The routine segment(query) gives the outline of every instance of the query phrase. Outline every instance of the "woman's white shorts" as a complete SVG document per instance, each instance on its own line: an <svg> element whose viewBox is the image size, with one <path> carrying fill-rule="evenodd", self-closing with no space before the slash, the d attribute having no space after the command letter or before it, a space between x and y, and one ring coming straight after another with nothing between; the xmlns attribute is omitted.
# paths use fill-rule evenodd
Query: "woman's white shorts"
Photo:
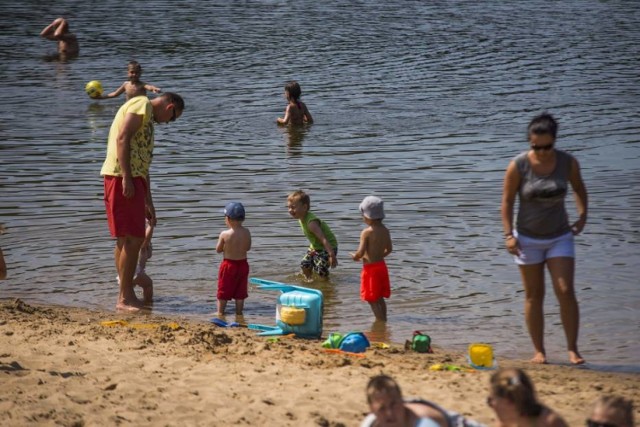
<svg viewBox="0 0 640 427"><path fill-rule="evenodd" d="M517 234L515 231L514 235L518 240L520 248L520 254L513 257L517 265L530 265L542 263L551 258L566 257L575 258L574 237L572 231L558 237L550 239L546 239L534 238Z"/></svg>

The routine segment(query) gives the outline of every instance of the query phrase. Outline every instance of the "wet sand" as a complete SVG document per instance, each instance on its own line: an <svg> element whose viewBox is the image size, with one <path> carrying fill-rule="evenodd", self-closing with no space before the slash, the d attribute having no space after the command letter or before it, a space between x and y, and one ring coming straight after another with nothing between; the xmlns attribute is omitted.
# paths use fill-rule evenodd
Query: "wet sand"
<svg viewBox="0 0 640 427"><path fill-rule="evenodd" d="M495 417L485 403L490 372L470 373L431 371L427 368L436 363L465 364L464 355L435 347L435 354L421 354L405 351L401 345L392 344L390 349L369 349L362 357L324 352L319 341L281 337L273 343L244 328L220 328L209 324L152 315L130 315L64 307L31 305L19 300L1 300L0 305L0 418L3 426L41 425L154 425L357 426L367 411L364 388L371 375L386 373L398 380L406 396L420 396L490 425L495 425ZM583 425L592 401L601 394L616 393L636 401L636 417L640 418L640 375L602 372L559 365L534 366L520 360L498 360L502 367L524 367L534 380L541 400L561 413L570 425Z"/></svg>

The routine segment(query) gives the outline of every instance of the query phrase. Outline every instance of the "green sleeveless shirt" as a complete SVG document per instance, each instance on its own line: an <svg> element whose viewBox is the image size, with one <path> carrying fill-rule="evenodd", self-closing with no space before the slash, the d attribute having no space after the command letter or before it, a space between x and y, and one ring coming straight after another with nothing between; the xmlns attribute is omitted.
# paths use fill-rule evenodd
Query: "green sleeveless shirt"
<svg viewBox="0 0 640 427"><path fill-rule="evenodd" d="M311 212L307 212L307 213L303 219L299 220L300 225L303 232L309 241L310 243L310 248L317 250L323 250L325 249L322 243L314 233L309 230L308 226L311 221L319 221L321 229L324 235L329 242L332 248L338 248L337 240L328 225L324 222L319 219Z"/></svg>

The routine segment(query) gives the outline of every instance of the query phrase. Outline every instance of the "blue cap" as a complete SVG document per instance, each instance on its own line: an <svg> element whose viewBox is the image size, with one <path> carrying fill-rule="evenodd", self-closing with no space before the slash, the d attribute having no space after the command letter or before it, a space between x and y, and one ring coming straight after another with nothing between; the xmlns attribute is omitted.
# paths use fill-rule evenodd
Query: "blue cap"
<svg viewBox="0 0 640 427"><path fill-rule="evenodd" d="M224 215L231 219L240 220L244 220L245 216L245 210L243 205L239 202L231 202L227 203L224 209Z"/></svg>

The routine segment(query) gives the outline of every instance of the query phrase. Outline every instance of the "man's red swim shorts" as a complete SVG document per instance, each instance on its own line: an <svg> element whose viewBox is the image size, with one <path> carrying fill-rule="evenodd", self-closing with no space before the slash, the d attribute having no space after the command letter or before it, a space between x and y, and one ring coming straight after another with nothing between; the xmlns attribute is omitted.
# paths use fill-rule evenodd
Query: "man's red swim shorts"
<svg viewBox="0 0 640 427"><path fill-rule="evenodd" d="M390 283L387 266L384 260L382 260L377 262L368 264L363 264L363 268L361 272L361 287L360 291L361 299L368 302L374 302L382 298L390 298Z"/></svg>
<svg viewBox="0 0 640 427"><path fill-rule="evenodd" d="M240 260L232 260L224 259L219 268L217 300L232 300L230 299L242 300L248 298L248 287L249 265L246 259Z"/></svg>
<svg viewBox="0 0 640 427"><path fill-rule="evenodd" d="M134 188L135 192L133 198L125 198L122 193L122 177L104 175L104 199L110 233L114 237L118 237L131 236L145 238L145 202L147 191L147 184L145 179L141 177L137 177L133 178Z"/></svg>

